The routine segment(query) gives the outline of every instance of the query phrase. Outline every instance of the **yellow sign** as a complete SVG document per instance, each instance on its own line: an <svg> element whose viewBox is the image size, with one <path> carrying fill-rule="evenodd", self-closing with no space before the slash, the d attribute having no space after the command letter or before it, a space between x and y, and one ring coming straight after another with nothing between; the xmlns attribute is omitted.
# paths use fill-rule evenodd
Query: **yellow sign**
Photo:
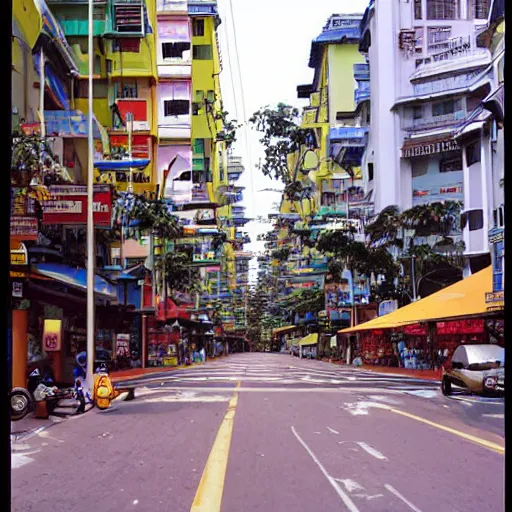
<svg viewBox="0 0 512 512"><path fill-rule="evenodd" d="M486 293L486 302L487 304L491 303L494 304L504 302L504 291L500 291L498 292L492 292Z"/></svg>
<svg viewBox="0 0 512 512"><path fill-rule="evenodd" d="M21 242L18 249L11 249L10 253L11 255L11 265L28 265L28 252L26 246Z"/></svg>
<svg viewBox="0 0 512 512"><path fill-rule="evenodd" d="M44 320L43 341L43 348L46 352L59 351L61 350L62 338L62 320L46 319Z"/></svg>

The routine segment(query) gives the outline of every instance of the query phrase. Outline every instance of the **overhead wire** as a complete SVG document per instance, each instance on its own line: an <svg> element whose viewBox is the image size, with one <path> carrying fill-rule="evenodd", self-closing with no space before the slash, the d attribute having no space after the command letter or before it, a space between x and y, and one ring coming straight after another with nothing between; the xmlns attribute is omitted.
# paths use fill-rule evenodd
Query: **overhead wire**
<svg viewBox="0 0 512 512"><path fill-rule="evenodd" d="M257 214L256 205L254 175L252 156L250 145L248 122L246 111L246 106L243 81L242 76L236 30L236 25L232 0L228 0L230 14L233 33L233 37L235 52L235 58L239 81L241 97L241 107L244 131L244 140L246 148L246 153L249 161L248 164L250 176L251 193L253 216Z"/></svg>

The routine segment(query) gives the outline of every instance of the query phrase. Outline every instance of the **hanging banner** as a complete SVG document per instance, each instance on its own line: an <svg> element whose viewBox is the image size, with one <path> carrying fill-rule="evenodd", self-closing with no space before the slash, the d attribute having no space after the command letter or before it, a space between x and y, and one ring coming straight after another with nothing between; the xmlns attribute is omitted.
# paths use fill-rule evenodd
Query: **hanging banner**
<svg viewBox="0 0 512 512"><path fill-rule="evenodd" d="M87 224L87 187L74 185L60 185L49 187L51 199L46 201L42 201L41 204L43 214L42 224L52 225ZM112 200L112 191L110 185L94 185L94 222L96 227L111 227Z"/></svg>
<svg viewBox="0 0 512 512"><path fill-rule="evenodd" d="M454 334L480 334L484 332L484 319L465 319L467 320L462 320L446 322L437 322L437 333L441 335Z"/></svg>
<svg viewBox="0 0 512 512"><path fill-rule="evenodd" d="M44 319L43 340L43 348L46 352L59 351L61 350L62 336L62 320L48 319Z"/></svg>

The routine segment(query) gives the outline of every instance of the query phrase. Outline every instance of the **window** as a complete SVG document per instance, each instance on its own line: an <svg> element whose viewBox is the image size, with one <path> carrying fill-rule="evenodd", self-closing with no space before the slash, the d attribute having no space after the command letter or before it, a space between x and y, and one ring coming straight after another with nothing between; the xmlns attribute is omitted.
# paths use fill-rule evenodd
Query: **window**
<svg viewBox="0 0 512 512"><path fill-rule="evenodd" d="M413 119L416 120L422 119L423 115L423 108L420 104L419 106L414 106L413 109Z"/></svg>
<svg viewBox="0 0 512 512"><path fill-rule="evenodd" d="M414 0L414 18L418 20L421 20L422 18L422 0Z"/></svg>
<svg viewBox="0 0 512 512"><path fill-rule="evenodd" d="M206 95L208 102L213 103L215 102L216 96L214 91L212 90L208 90Z"/></svg>
<svg viewBox="0 0 512 512"><path fill-rule="evenodd" d="M493 211L493 219L494 223L493 227L504 227L504 210L503 206L500 206L500 207L494 210Z"/></svg>
<svg viewBox="0 0 512 512"><path fill-rule="evenodd" d="M204 153L204 139L194 139L193 142L193 153L195 154L199 154L203 155Z"/></svg>
<svg viewBox="0 0 512 512"><path fill-rule="evenodd" d="M115 90L116 98L124 99L133 98L138 98L138 91L136 82L130 83L124 83L122 84L118 82L115 85Z"/></svg>
<svg viewBox="0 0 512 512"><path fill-rule="evenodd" d="M428 42L428 46L429 50L435 52L448 48L449 46L448 40L450 39L451 33L451 27L429 27L427 32Z"/></svg>
<svg viewBox="0 0 512 512"><path fill-rule="evenodd" d="M163 59L184 59L183 52L190 50L190 46L191 46L189 42L167 42L162 44L162 51Z"/></svg>
<svg viewBox="0 0 512 512"><path fill-rule="evenodd" d="M192 113L195 117L196 116L201 114L201 107L202 107L201 103L195 102L193 102L192 105Z"/></svg>
<svg viewBox="0 0 512 512"><path fill-rule="evenodd" d="M200 60L212 60L212 46L210 45L193 45L193 59Z"/></svg>
<svg viewBox="0 0 512 512"><path fill-rule="evenodd" d="M427 0L427 20L450 20L459 19L460 15L460 0Z"/></svg>
<svg viewBox="0 0 512 512"><path fill-rule="evenodd" d="M374 163L368 163L368 179L369 181L373 181L374 177Z"/></svg>
<svg viewBox="0 0 512 512"><path fill-rule="evenodd" d="M468 0L468 11L473 19L487 19L489 14L491 0Z"/></svg>
<svg viewBox="0 0 512 512"><path fill-rule="evenodd" d="M417 53L421 53L423 52L424 40L424 28L422 27L417 27L413 30L415 30L415 52Z"/></svg>
<svg viewBox="0 0 512 512"><path fill-rule="evenodd" d="M200 37L204 36L204 20L200 19L197 19L193 20L193 36L196 37Z"/></svg>
<svg viewBox="0 0 512 512"><path fill-rule="evenodd" d="M453 172L462 171L463 169L462 158L461 154L454 157L445 158L440 161L440 173Z"/></svg>
<svg viewBox="0 0 512 512"><path fill-rule="evenodd" d="M114 39L112 48L113 52L134 53L140 53L140 38L124 38L122 39Z"/></svg>
<svg viewBox="0 0 512 512"><path fill-rule="evenodd" d="M469 227L469 231L473 231L478 230L483 228L483 209L477 209L466 212L462 213L461 218L461 227L463 230L467 226Z"/></svg>
<svg viewBox="0 0 512 512"><path fill-rule="evenodd" d="M448 100L440 102L434 103L432 105L432 115L435 117L446 115L453 114L462 110L462 102L459 98L458 100Z"/></svg>
<svg viewBox="0 0 512 512"><path fill-rule="evenodd" d="M466 153L467 165L468 167L476 163L481 161L481 148L480 139L466 146Z"/></svg>
<svg viewBox="0 0 512 512"><path fill-rule="evenodd" d="M173 116L188 115L190 112L190 106L188 100L164 100L164 114L167 118L169 116Z"/></svg>
<svg viewBox="0 0 512 512"><path fill-rule="evenodd" d="M108 98L108 84L107 80L94 80L93 97L95 98ZM80 98L88 98L89 94L88 85L88 80L80 80L77 84L75 97Z"/></svg>

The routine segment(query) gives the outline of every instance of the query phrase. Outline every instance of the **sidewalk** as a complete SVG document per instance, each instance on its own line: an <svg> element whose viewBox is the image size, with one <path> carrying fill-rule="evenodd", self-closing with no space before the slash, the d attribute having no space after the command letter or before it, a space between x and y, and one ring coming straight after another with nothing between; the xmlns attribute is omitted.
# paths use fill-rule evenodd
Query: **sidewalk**
<svg viewBox="0 0 512 512"><path fill-rule="evenodd" d="M343 364L332 360L330 364L334 364L338 366L343 366L354 369L361 369L367 371L394 376L403 376L440 382L442 379L442 370L418 370L393 367L378 366L374 365L363 364L363 366L355 367L357 366ZM328 358L323 361L329 362Z"/></svg>
<svg viewBox="0 0 512 512"><path fill-rule="evenodd" d="M11 421L11 441L15 442L21 440L25 440L40 432L66 420L52 416L48 419L39 419L35 417L35 413L31 412L23 419L16 421Z"/></svg>

